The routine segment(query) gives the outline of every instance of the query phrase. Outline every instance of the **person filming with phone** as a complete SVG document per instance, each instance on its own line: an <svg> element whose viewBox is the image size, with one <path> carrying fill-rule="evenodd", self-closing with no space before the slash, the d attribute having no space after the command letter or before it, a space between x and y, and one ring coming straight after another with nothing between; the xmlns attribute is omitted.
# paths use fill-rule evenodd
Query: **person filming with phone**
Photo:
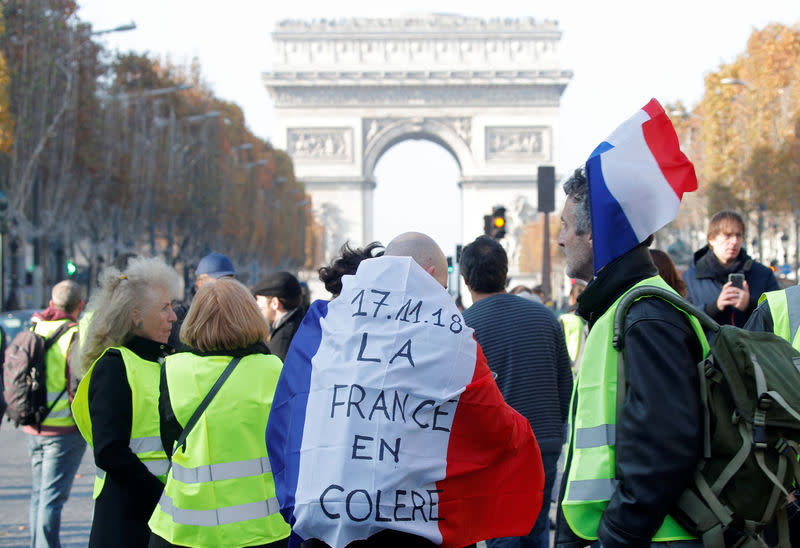
<svg viewBox="0 0 800 548"><path fill-rule="evenodd" d="M757 305L759 297L765 292L779 289L778 283L771 269L751 258L743 248L746 233L744 220L739 214L731 210L722 210L711 218L707 232L708 244L694 253L692 263L682 276L688 291L688 299L694 304L700 307L716 321L721 324L727 324L743 327Z"/></svg>

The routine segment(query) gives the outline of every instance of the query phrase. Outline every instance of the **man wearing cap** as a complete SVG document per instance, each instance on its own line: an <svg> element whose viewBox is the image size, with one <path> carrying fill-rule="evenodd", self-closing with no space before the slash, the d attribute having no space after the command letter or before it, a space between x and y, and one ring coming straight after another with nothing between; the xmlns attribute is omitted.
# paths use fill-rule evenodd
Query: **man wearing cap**
<svg viewBox="0 0 800 548"><path fill-rule="evenodd" d="M302 288L297 278L287 271L278 271L270 274L257 283L252 290L262 314L270 325L270 336L268 344L270 351L284 361L291 342L303 318L303 311L301 307L302 295Z"/></svg>
<svg viewBox="0 0 800 548"><path fill-rule="evenodd" d="M195 270L195 283L193 288L192 295L205 283L211 280L226 277L236 277L236 272L232 262L226 255L218 252L213 252L201 258ZM177 321L172 324L172 328L168 344L177 351L185 351L190 349L180 342L179 334L183 321L188 311L191 301L191 297L185 301L175 304L173 308L177 317Z"/></svg>
<svg viewBox="0 0 800 548"><path fill-rule="evenodd" d="M195 285L198 289L206 282L210 280L225 277L235 277L236 273L235 269L230 259L224 254L217 252L212 252L201 259L195 271L196 280Z"/></svg>

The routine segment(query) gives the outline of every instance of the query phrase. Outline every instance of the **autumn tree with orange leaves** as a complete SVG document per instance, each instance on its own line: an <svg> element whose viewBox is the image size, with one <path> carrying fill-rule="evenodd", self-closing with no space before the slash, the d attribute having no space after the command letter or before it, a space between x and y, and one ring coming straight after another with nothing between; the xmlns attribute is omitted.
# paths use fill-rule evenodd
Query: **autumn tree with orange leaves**
<svg viewBox="0 0 800 548"><path fill-rule="evenodd" d="M766 223L785 234L788 227L794 227L794 241L800 239L800 87L800 27L772 24L752 33L745 50L733 63L720 66L718 70L706 76L704 97L690 113L680 103L668 107L683 148L696 167L700 188L696 196L689 196L690 207L683 206L675 227L680 228L692 227L697 233L702 231L708 218L715 212L727 207L738 210L749 220L750 234L755 236L756 246L760 248ZM799 262L795 245L795 266Z"/></svg>
<svg viewBox="0 0 800 548"><path fill-rule="evenodd" d="M182 272L188 284L196 261L213 249L225 252L244 270L296 269L308 265L310 208L304 185L295 179L290 158L248 130L240 107L215 97L203 80L199 62L183 67L133 52L109 57L93 39L93 28L80 21L77 4L71 0L5 0L0 8L5 29L0 29L0 189L8 196L10 222L5 254L10 256L11 294L25 268L41 273L41 290L63 278L66 258L76 258L89 290L99 270L121 252L162 256ZM21 265L21 256L33 257L33 265Z"/></svg>

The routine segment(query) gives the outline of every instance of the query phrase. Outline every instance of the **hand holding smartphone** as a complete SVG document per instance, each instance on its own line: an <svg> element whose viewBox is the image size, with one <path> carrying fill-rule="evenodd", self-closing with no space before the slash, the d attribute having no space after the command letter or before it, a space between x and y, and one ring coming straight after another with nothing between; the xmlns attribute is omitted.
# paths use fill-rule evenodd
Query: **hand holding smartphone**
<svg viewBox="0 0 800 548"><path fill-rule="evenodd" d="M733 287L735 287L739 289L743 289L744 277L744 273L729 273L728 277L728 281L732 283Z"/></svg>

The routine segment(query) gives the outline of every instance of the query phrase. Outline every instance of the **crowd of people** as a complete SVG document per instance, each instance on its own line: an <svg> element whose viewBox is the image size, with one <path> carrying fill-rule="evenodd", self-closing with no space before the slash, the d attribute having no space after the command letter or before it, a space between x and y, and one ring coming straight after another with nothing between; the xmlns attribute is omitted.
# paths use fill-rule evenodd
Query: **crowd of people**
<svg viewBox="0 0 800 548"><path fill-rule="evenodd" d="M159 258L129 256L104 271L85 311L80 287L68 280L55 285L49 307L37 315L34 329L45 336L67 326L47 355L48 394L54 394L50 412L38 428L27 427L33 475L30 518L32 546L58 546L60 514L87 443L96 463L90 547L273 547L472 546L483 540L489 548L534 547L581 547L700 546L703 542L673 517L673 508L695 474L703 447L698 368L708 349L708 335L684 312L659 298L642 298L631 305L623 325L624 351L612 345L614 314L622 297L640 286L654 286L685 297L719 323L775 333L793 342L800 326L798 290L780 290L771 269L753 260L744 250L745 222L740 214L726 209L710 218L706 243L681 276L667 253L651 248L653 233L671 219L667 216L642 227L631 241L605 220L641 208L643 189L629 202L596 200L592 181L599 168L591 160L567 179L558 243L566 257L566 274L572 281L568 309L558 317L534 288L509 287L507 254L499 241L483 235L464 247L459 267L472 304L462 311L449 292L446 256L429 236L416 232L402 233L386 245L346 246L318 275L331 297L308 305L301 282L290 272L273 272L250 288L237 281L235 265L223 253L211 253L198 264L190 301L178 302L179 275ZM626 360L625 397L618 400L618 353ZM677 156L686 191L692 191L693 167ZM550 508L557 501L555 532L551 533Z"/></svg>

